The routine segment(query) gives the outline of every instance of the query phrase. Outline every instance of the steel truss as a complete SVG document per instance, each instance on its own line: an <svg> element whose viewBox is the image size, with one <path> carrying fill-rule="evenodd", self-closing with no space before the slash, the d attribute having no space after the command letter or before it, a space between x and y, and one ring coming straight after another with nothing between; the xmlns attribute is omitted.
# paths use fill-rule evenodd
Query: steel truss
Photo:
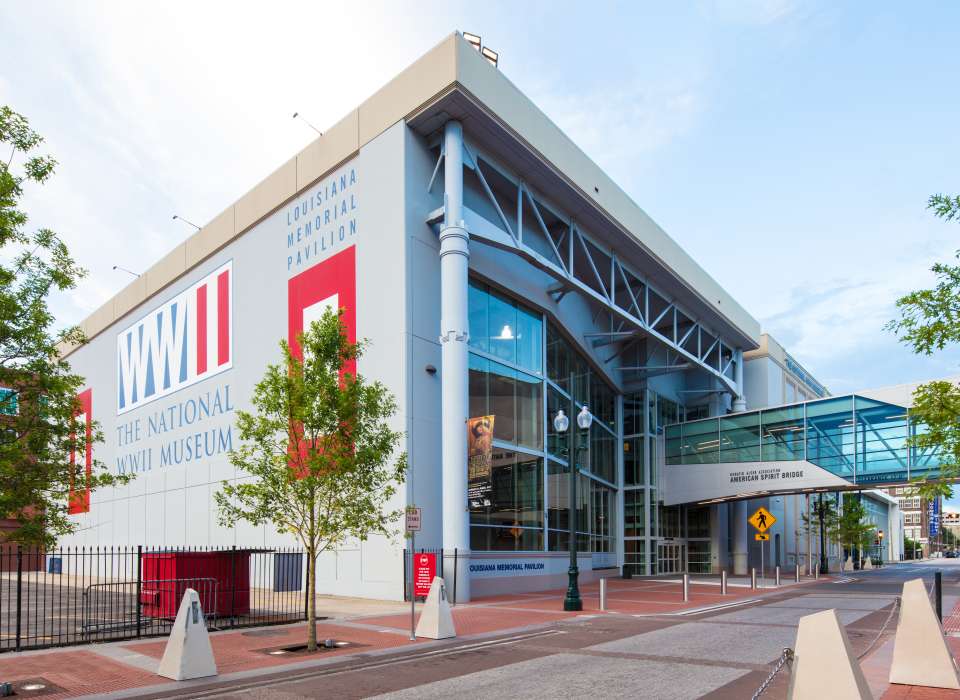
<svg viewBox="0 0 960 700"><path fill-rule="evenodd" d="M649 337L668 349L666 364L620 367L619 371L644 377L697 367L719 380L722 390L736 396L740 393L735 380L736 351L716 334L618 257L616 253L592 237L571 217L544 201L522 180L477 149L464 144L465 185L470 172L475 187L482 191L499 221L495 222L468 207L463 207L466 227L472 239L515 254L554 278L555 283L547 290L558 302L571 292L578 293L609 314L611 331L586 333L584 338L596 348L609 345L619 346L607 362L619 357L636 342ZM427 189L432 190L445 155L441 141L439 156ZM436 229L444 218L441 208L430 213L426 222Z"/></svg>

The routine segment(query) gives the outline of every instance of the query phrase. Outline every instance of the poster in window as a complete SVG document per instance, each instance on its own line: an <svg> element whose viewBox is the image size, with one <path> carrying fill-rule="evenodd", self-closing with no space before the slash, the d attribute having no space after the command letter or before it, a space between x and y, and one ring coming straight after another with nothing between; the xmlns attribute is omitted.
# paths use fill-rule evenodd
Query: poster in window
<svg viewBox="0 0 960 700"><path fill-rule="evenodd" d="M471 508L481 508L490 506L490 495L492 491L492 440L495 416L489 415L469 418L467 422L468 438L468 497Z"/></svg>

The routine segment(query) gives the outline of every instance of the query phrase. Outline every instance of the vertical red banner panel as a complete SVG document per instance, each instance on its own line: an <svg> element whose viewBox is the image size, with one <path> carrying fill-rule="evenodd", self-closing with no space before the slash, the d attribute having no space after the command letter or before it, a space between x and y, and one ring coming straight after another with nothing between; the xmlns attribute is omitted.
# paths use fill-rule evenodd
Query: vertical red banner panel
<svg viewBox="0 0 960 700"><path fill-rule="evenodd" d="M76 397L80 405L75 417L81 419L78 426L84 433L85 437L82 441L84 458L84 484L79 489L75 481L76 467L77 461L76 446L71 450L70 463L72 467L68 500L68 513L73 514L85 513L90 511L90 497L89 480L92 473L92 389L87 389ZM79 440L75 432L72 436L75 443Z"/></svg>
<svg viewBox="0 0 960 700"><path fill-rule="evenodd" d="M196 345L196 374L200 375L206 372L207 368L207 285L204 284L196 289L196 336L197 340Z"/></svg>

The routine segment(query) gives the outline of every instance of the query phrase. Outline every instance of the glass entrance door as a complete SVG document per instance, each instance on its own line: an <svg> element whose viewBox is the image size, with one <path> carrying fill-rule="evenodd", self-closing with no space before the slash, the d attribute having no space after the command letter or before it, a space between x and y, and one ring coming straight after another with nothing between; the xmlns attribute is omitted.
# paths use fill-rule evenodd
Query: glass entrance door
<svg viewBox="0 0 960 700"><path fill-rule="evenodd" d="M663 574L670 574L683 573L686 569L686 545L679 543L668 543L660 542L657 549L658 555L657 559L658 567L658 573Z"/></svg>

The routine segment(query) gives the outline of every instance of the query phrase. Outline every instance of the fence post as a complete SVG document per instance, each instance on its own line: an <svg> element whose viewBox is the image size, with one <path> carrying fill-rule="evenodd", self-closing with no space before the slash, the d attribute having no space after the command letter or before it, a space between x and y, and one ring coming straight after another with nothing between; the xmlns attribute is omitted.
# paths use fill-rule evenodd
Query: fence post
<svg viewBox="0 0 960 700"><path fill-rule="evenodd" d="M141 603L142 599L142 545L137 545L137 565L136 598L135 602L136 610L136 614L137 638L141 638L142 634L141 630L142 620L142 607Z"/></svg>
<svg viewBox="0 0 960 700"><path fill-rule="evenodd" d="M453 604L455 607L457 600L457 580L458 548L455 547L454 552L454 566L453 589ZM443 559L443 551L441 548L441 562Z"/></svg>
<svg viewBox="0 0 960 700"><path fill-rule="evenodd" d="M21 651L22 597L22 548L20 544L17 547L17 589L16 598L17 602L16 609L16 628L15 651Z"/></svg>
<svg viewBox="0 0 960 700"><path fill-rule="evenodd" d="M236 583L236 545L233 545L231 551L231 569L230 584L231 590L230 613L231 624L236 625L235 614L235 600L237 584ZM246 584L250 584L248 580Z"/></svg>

